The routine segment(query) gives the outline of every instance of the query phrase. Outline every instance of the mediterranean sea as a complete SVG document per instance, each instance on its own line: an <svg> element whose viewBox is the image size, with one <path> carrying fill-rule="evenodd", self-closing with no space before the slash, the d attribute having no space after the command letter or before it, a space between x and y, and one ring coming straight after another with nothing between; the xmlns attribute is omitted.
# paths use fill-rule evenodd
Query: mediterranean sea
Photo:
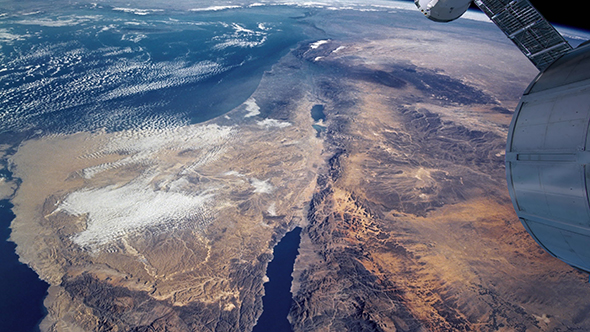
<svg viewBox="0 0 590 332"><path fill-rule="evenodd" d="M0 133L13 131L36 130L45 133L68 133L98 130L114 131L187 125L202 122L224 114L247 100L257 87L264 72L302 40L308 38L304 32L305 26L297 18L304 17L305 9L282 6L265 6L224 10L148 10L95 4L91 5L72 5L45 11L28 8L29 13L5 13L2 23L11 34L4 33L0 39L0 61L4 67L0 72Z"/></svg>

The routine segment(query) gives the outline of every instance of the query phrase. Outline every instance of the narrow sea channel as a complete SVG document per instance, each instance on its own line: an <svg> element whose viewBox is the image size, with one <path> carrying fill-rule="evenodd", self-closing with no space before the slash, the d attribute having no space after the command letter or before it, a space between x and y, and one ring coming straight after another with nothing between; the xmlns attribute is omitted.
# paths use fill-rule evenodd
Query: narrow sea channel
<svg viewBox="0 0 590 332"><path fill-rule="evenodd" d="M295 259L298 254L300 239L301 228L297 227L285 235L275 247L273 254L274 258L269 264L267 270L267 275L270 281L265 284L265 294L263 297L263 312L252 332L290 332L292 331L289 321L286 319L293 301L291 292L292 276Z"/></svg>
<svg viewBox="0 0 590 332"><path fill-rule="evenodd" d="M11 231L10 225L15 216L11 210L13 206L8 200L0 200L0 315L0 331L21 332L34 332L39 331L38 325L47 313L43 305L43 301L47 294L48 284L38 278L37 274L25 264L20 263L15 250L16 245L8 240Z"/></svg>

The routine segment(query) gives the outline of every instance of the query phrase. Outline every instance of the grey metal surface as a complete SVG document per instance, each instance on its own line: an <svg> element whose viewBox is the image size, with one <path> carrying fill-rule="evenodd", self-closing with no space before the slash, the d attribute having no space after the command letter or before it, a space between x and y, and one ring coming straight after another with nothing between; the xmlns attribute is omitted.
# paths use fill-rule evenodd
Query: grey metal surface
<svg viewBox="0 0 590 332"><path fill-rule="evenodd" d="M570 45L542 15L532 6L528 0L474 0L474 2L516 45L541 72L558 58L572 49Z"/></svg>
<svg viewBox="0 0 590 332"><path fill-rule="evenodd" d="M590 203L589 199L590 181L590 69L590 45L580 47L558 59L536 78L524 94L517 108L510 127L507 144L506 159L506 167L508 187L517 215L536 241L550 253L571 265L590 272Z"/></svg>
<svg viewBox="0 0 590 332"><path fill-rule="evenodd" d="M467 11L471 4L471 0L414 0L415 3L419 10L429 19L438 22L448 22L456 19L463 15Z"/></svg>

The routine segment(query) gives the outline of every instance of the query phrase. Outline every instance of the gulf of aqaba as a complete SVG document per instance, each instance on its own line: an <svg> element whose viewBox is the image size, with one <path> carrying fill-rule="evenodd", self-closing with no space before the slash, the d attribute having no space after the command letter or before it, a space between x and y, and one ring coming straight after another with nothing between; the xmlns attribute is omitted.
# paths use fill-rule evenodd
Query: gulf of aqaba
<svg viewBox="0 0 590 332"><path fill-rule="evenodd" d="M249 3L215 3L200 7L192 3L129 2L65 3L1 3L0 136L0 205L3 230L10 241L2 249L2 283L13 291L1 293L2 314L14 318L0 328L17 331L243 331L277 326L292 331L391 331L588 330L587 276L548 256L526 232L515 215L506 189L503 154L508 124L521 94L537 71L497 28L476 13L444 26L424 19L411 2ZM22 299L30 313L12 304ZM27 295L17 289L34 288Z"/></svg>

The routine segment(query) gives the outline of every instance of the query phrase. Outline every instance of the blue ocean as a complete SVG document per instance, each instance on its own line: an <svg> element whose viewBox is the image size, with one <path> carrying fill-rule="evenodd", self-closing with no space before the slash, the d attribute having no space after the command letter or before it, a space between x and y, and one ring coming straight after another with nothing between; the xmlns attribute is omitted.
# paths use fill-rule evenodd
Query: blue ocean
<svg viewBox="0 0 590 332"><path fill-rule="evenodd" d="M69 6L56 12L45 9L31 12L22 11L3 14L0 35L3 41L0 56L0 132L30 130L54 133L66 133L104 129L112 131L148 126L181 125L205 121L224 113L242 103L255 90L263 73L292 47L304 37L297 18L305 15L305 9L282 6L266 6L239 8L216 7L178 11L158 9L140 9L90 4Z"/></svg>

